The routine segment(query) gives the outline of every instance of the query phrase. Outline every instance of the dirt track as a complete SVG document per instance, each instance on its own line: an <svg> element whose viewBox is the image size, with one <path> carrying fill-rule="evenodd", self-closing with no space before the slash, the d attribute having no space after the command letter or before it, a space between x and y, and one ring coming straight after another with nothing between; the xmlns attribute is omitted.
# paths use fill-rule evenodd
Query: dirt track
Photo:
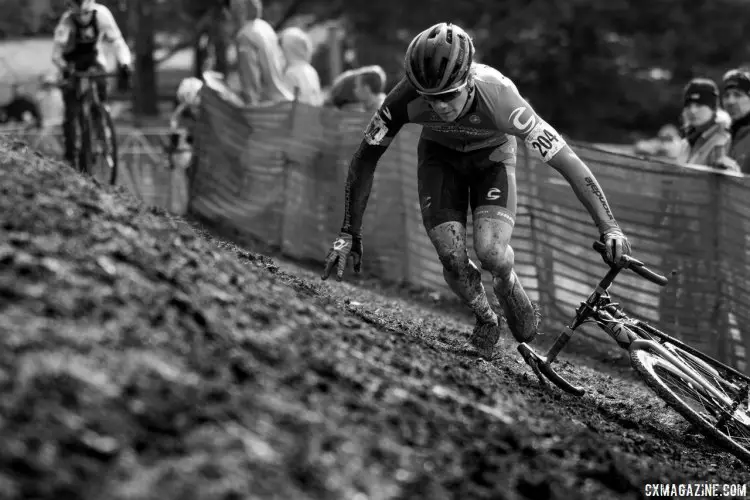
<svg viewBox="0 0 750 500"><path fill-rule="evenodd" d="M646 483L749 483L748 465L683 432L687 426L626 371L599 371L608 355L605 351L566 357L562 374L593 389L581 399L540 389L508 338L501 339L500 357L491 364L453 352L472 327L466 316L423 295L378 286L318 281L316 272L244 250L144 207L122 191L103 191L67 168L6 148L0 155L0 387L0 498L169 499L313 498L317 499L456 498L640 498ZM579 351L590 345L579 340Z"/></svg>

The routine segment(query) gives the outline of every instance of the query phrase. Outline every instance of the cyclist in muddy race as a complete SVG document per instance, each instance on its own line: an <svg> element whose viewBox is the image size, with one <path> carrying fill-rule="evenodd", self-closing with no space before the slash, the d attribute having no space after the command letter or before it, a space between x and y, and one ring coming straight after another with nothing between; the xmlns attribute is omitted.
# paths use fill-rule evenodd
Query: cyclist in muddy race
<svg viewBox="0 0 750 500"><path fill-rule="evenodd" d="M499 318L491 308L477 267L468 257L466 242L467 207L471 206L474 228L474 248L482 268L492 273L494 290L512 334L518 342L531 342L537 334L540 318L537 307L528 298L514 270L514 252L510 245L517 207L515 169L518 138L565 178L594 221L607 248L605 259L616 266L630 251L630 244L620 228L594 175L552 126L545 122L521 96L513 82L494 68L473 62L474 44L464 30L454 24L439 23L418 34L409 44L405 57L405 76L391 91L366 128L363 139L350 164L345 190L345 215L341 230L328 253L322 279L327 279L335 267L339 281L351 255L355 272L361 272L363 251L362 223L377 163L403 125L407 123L421 124L423 129L418 145L418 188L423 224L443 266L444 277L451 290L469 306L476 316L476 325L467 346L483 358L490 359L500 334Z"/></svg>
<svg viewBox="0 0 750 500"><path fill-rule="evenodd" d="M130 80L132 59L130 50L111 12L106 6L99 4L94 0L66 0L67 9L59 20L54 32L54 41L52 57L53 62L61 71L63 78L67 79L73 71L105 71L106 64L103 53L99 50L102 40L113 45L117 59L119 79L118 85L121 90L128 89ZM65 110L63 126L64 138L64 158L69 164L74 164L74 157L76 137L75 121L78 108L76 89L71 85L65 85L62 90ZM107 102L107 90L105 81L96 81L95 85L103 102Z"/></svg>

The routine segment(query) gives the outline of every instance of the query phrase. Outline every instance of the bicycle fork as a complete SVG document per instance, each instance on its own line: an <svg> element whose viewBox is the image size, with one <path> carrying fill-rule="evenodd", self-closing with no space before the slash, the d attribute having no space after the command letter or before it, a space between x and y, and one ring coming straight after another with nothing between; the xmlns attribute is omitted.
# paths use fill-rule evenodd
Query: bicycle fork
<svg viewBox="0 0 750 500"><path fill-rule="evenodd" d="M561 351L570 340L578 327L582 325L587 319L596 314L597 320L607 333L615 339L622 347L627 348L629 344L629 339L633 340L632 333L621 321L617 321L615 314L621 318L626 316L613 306L608 306L595 312L590 301L586 302L582 302L576 311L576 315L572 323L563 330L547 353L545 358L548 363L554 362ZM625 345L621 342L621 338L625 341ZM608 309L612 309L613 315Z"/></svg>

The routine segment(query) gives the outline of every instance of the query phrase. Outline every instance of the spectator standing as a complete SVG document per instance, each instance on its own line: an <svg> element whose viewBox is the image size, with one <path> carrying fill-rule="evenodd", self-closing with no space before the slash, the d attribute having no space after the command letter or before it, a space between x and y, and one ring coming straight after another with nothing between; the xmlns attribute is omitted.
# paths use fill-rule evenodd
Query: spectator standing
<svg viewBox="0 0 750 500"><path fill-rule="evenodd" d="M719 102L719 90L714 81L706 78L695 78L685 86L683 101L684 105L683 112L686 123L682 148L677 158L677 162L703 165L737 171L737 167L720 161L729 151L731 140L730 134L722 124L717 121L717 113Z"/></svg>
<svg viewBox="0 0 750 500"><path fill-rule="evenodd" d="M286 61L286 65L283 75L286 85L297 97L298 101L313 106L323 106L323 96L318 72L310 63L313 54L312 43L309 36L304 31L297 27L291 27L281 32L280 39L282 51Z"/></svg>
<svg viewBox="0 0 750 500"><path fill-rule="evenodd" d="M64 108L62 91L58 84L58 76L56 72L49 72L42 75L39 82L40 84L35 96L38 103L43 128L46 129L62 125Z"/></svg>
<svg viewBox="0 0 750 500"><path fill-rule="evenodd" d="M328 102L335 107L344 110L366 111L372 113L377 110L385 98L384 90L387 76L381 66L371 65L345 71L335 79L331 87Z"/></svg>
<svg viewBox="0 0 750 500"><path fill-rule="evenodd" d="M241 87L240 94L246 105L253 105L293 100L294 96L285 84L282 73L284 64L283 57L276 32L270 24L262 19L262 0L225 0L225 4L237 29L235 37L239 78Z"/></svg>
<svg viewBox="0 0 750 500"><path fill-rule="evenodd" d="M365 111L373 113L379 109L385 99L386 95L384 92L386 83L386 76L384 70L378 65L361 67L359 71L355 76L354 85L354 95L362 105Z"/></svg>
<svg viewBox="0 0 750 500"><path fill-rule="evenodd" d="M678 157L682 148L682 142L678 128L672 124L665 124L659 130L656 138L652 139L637 141L634 146L635 154L667 159L674 159Z"/></svg>
<svg viewBox="0 0 750 500"><path fill-rule="evenodd" d="M724 74L722 81L722 98L724 107L732 119L731 129L731 147L727 156L721 162L729 167L733 167L745 174L750 173L750 72L734 69Z"/></svg>

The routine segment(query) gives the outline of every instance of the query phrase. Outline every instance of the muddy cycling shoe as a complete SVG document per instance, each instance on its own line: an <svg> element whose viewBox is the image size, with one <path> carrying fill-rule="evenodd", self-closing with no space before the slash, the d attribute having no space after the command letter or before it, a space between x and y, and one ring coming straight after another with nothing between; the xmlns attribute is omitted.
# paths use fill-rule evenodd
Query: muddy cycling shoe
<svg viewBox="0 0 750 500"><path fill-rule="evenodd" d="M477 318L476 324L467 344L467 350L487 360L491 360L495 345L499 339L501 330L499 324L493 323L483 322Z"/></svg>

